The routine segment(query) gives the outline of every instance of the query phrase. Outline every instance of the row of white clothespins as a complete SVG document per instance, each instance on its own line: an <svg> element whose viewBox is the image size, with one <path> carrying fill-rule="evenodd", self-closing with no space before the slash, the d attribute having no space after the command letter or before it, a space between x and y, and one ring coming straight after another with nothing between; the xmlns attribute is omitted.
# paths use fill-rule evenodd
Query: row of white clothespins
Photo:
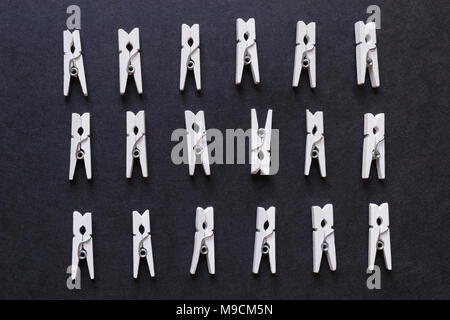
<svg viewBox="0 0 450 320"><path fill-rule="evenodd" d="M379 179L385 179L385 113L376 114L366 113L364 117L364 134L362 168L362 179L369 179L372 161L375 161ZM185 116L187 139L187 152L190 175L194 175L196 163L202 163L205 175L210 175L210 165L204 112L200 111L196 114L190 111L185 111ZM127 127L126 134L126 178L132 178L134 160L139 159L143 177L148 177L145 116L145 111L140 111L135 114L129 110L126 114ZM271 159L272 112L269 108L264 128L259 127L256 109L251 109L251 174L271 175ZM84 160L87 179L92 179L90 123L90 113L80 114L72 113L72 122L70 168L69 179L73 180L76 167L78 160ZM304 174L309 176L312 160L317 158L322 178L326 176L325 141L323 118L323 112L320 111L313 113L306 109L306 145Z"/></svg>
<svg viewBox="0 0 450 320"><path fill-rule="evenodd" d="M372 87L380 87L376 39L376 30L374 22L365 23L359 20L355 25L357 80L358 85L364 85L367 68L369 74ZM133 76L139 94L143 93L139 32L139 28L135 28L129 33L120 28L118 32L119 50L120 94L125 94L128 77ZM302 69L306 69L309 75L310 87L315 89L316 85L316 25L314 21L307 25L302 21L298 21L297 26L294 68L292 86L298 87ZM253 78L255 84L260 84L260 78L256 39L255 19L251 18L247 22L239 18L236 22L236 86L241 83L244 66L250 65ZM193 71L197 90L201 90L200 51L200 42L199 25L195 23L192 27L182 24L180 78L180 91L184 90L187 72ZM84 95L88 96L79 29L72 32L67 30L63 32L64 44L64 95L68 97L71 78L78 78Z"/></svg>
<svg viewBox="0 0 450 320"><path fill-rule="evenodd" d="M333 271L337 269L333 208L332 204L328 204L323 207L312 206L313 250L313 273L319 273L322 256L326 255L329 267ZM388 203L384 203L379 206L375 204L369 204L369 236L368 259L368 270L373 271L377 250L383 251L386 269L392 270ZM268 255L271 273L276 274L275 212L275 206L268 209L257 207L257 214L255 240L252 272L256 275L259 271L262 255ZM200 256L205 254L210 275L215 273L214 208L210 207L205 209L198 207L196 211L194 246L193 255L190 270L190 274L195 274ZM87 212L83 215L76 211L73 215L73 236L72 259L72 270L71 274L72 280L76 280L80 260L86 260L91 280L94 279L92 220L92 214ZM150 213L148 209L141 215L138 211L133 211L133 277L138 278L140 259L146 259L151 277L155 276L151 234L150 227Z"/></svg>

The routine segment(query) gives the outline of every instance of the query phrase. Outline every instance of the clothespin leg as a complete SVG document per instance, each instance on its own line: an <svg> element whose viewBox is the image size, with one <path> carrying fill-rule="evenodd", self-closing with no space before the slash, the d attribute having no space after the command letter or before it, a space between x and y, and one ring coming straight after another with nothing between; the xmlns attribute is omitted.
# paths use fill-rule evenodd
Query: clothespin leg
<svg viewBox="0 0 450 320"><path fill-rule="evenodd" d="M269 254L269 258L271 273L274 274L276 273L276 263L275 236L275 232L273 232L273 234L267 239L267 243L270 247Z"/></svg>
<svg viewBox="0 0 450 320"><path fill-rule="evenodd" d="M255 274L258 274L261 260L262 256L262 252L261 250L263 242L263 237L258 231L255 235L255 244L253 262L253 268L252 272Z"/></svg>
<svg viewBox="0 0 450 320"><path fill-rule="evenodd" d="M310 86L311 88L315 88L316 86L316 54L315 49L308 53L309 65L308 69L310 82Z"/></svg>
<svg viewBox="0 0 450 320"><path fill-rule="evenodd" d="M246 43L240 42L238 42L236 48L237 52L236 57L236 82L235 80L236 86L240 84L242 80L244 64L244 59Z"/></svg>
<svg viewBox="0 0 450 320"><path fill-rule="evenodd" d="M193 176L195 172L196 160L196 155L193 149L194 144L193 143L191 135L188 134L187 137L187 150L188 156L189 162L188 160L189 168L189 172L190 176Z"/></svg>
<svg viewBox="0 0 450 320"><path fill-rule="evenodd" d="M82 55L77 59L78 73L78 78L83 92L84 96L88 96L87 84L86 83L85 73L84 66L83 57Z"/></svg>
<svg viewBox="0 0 450 320"><path fill-rule="evenodd" d="M72 257L71 274L71 278L73 281L76 280L79 266L79 259L78 250L79 238L78 240L75 236L73 239L72 248Z"/></svg>
<svg viewBox="0 0 450 320"><path fill-rule="evenodd" d="M201 78L200 59L200 50L196 50L196 52L192 54L191 58L194 62L194 75L196 84L196 88L199 92L201 89Z"/></svg>
<svg viewBox="0 0 450 320"><path fill-rule="evenodd" d="M210 274L215 274L215 254L214 237L209 237L209 238L205 240L205 245L207 246L208 250L207 257L208 269Z"/></svg>
<svg viewBox="0 0 450 320"><path fill-rule="evenodd" d="M295 49L294 69L292 85L294 87L298 87L299 85L299 81L301 76L302 66L302 61L303 51L300 45L297 45Z"/></svg>
<svg viewBox="0 0 450 320"><path fill-rule="evenodd" d="M357 45L356 52L357 73L357 84L359 85L363 85L365 81L366 72L367 68L367 55L366 57L367 50L367 46L363 44Z"/></svg>
<svg viewBox="0 0 450 320"><path fill-rule="evenodd" d="M370 174L371 167L371 163L373 158L373 153L369 151L375 148L374 141L375 140L369 137L365 137L364 139L363 148L362 170L362 179L368 179Z"/></svg>
<svg viewBox="0 0 450 320"><path fill-rule="evenodd" d="M134 76L135 83L137 90L138 94L142 94L143 92L142 81L142 77L141 64L140 53L138 53L134 58L132 63L139 67L135 67L134 69L135 69L133 76Z"/></svg>
<svg viewBox="0 0 450 320"><path fill-rule="evenodd" d="M92 179L92 175L91 158L91 144L90 139L87 139L83 144L83 148L85 148L84 161L87 179L90 180Z"/></svg>
<svg viewBox="0 0 450 320"><path fill-rule="evenodd" d="M336 271L337 266L336 259L335 237L335 236L333 234L329 236L327 240L328 246L328 250L326 254L327 256L327 260L331 271Z"/></svg>
<svg viewBox="0 0 450 320"><path fill-rule="evenodd" d="M374 268L377 250L378 233L372 228L369 231L369 243L368 270L373 272Z"/></svg>
<svg viewBox="0 0 450 320"><path fill-rule="evenodd" d="M151 277L155 277L155 272L154 268L153 255L151 239L151 236L149 236L145 241L145 246L147 250L147 258L146 256L148 266L150 273Z"/></svg>
<svg viewBox="0 0 450 320"><path fill-rule="evenodd" d="M201 244L202 240L202 236L200 233L196 232L195 234L194 247L193 255L191 265L190 272L193 276L196 272L196 271L199 259L200 253Z"/></svg>
<svg viewBox="0 0 450 320"><path fill-rule="evenodd" d="M133 275L134 279L137 279L138 277L139 266L140 262L139 247L140 240L138 236L134 236L133 239Z"/></svg>
<svg viewBox="0 0 450 320"><path fill-rule="evenodd" d="M86 257L89 273L91 280L95 279L94 278L94 270L93 251L93 241L91 238L91 240L87 242L83 245L85 250L88 252L87 257Z"/></svg>
<svg viewBox="0 0 450 320"><path fill-rule="evenodd" d="M257 51L257 47L256 42L252 47L248 48L248 54L250 54L251 58L251 63L250 63L253 79L255 84L259 84L260 82L259 66L258 59Z"/></svg>
<svg viewBox="0 0 450 320"><path fill-rule="evenodd" d="M63 90L64 92L64 96L68 96L69 94L69 92L71 77L69 70L70 66L70 58L68 55L64 55L64 86Z"/></svg>
<svg viewBox="0 0 450 320"><path fill-rule="evenodd" d="M323 254L322 247L322 239L320 233L314 230L313 235L313 272L315 273L319 273Z"/></svg>
<svg viewBox="0 0 450 320"><path fill-rule="evenodd" d="M321 173L321 177L324 178L326 177L326 164L325 151L324 138L322 138L321 142L317 145L319 152L318 158L320 171Z"/></svg>
<svg viewBox="0 0 450 320"><path fill-rule="evenodd" d="M180 91L184 91L186 81L187 73L187 61L189 54L189 52L187 48L183 48L181 52L180 72Z"/></svg>
<svg viewBox="0 0 450 320"><path fill-rule="evenodd" d="M372 88L376 88L380 87L379 70L377 54L377 53L376 49L375 51L369 51L368 54L369 59L371 59L372 63L372 67L370 67L369 74L371 82Z"/></svg>
<svg viewBox="0 0 450 320"><path fill-rule="evenodd" d="M73 180L77 162L77 159L75 155L77 149L77 145L78 143L74 140L76 139L71 139L71 151L70 161L69 176L69 180Z"/></svg>
<svg viewBox="0 0 450 320"><path fill-rule="evenodd" d="M383 252L385 263L386 269L388 270L392 270L392 263L390 235L390 231L389 230L384 233L381 239L383 241L384 247Z"/></svg>
<svg viewBox="0 0 450 320"><path fill-rule="evenodd" d="M378 179L385 179L385 146L384 141L383 141L378 144L378 151L380 155L376 162L377 168Z"/></svg>
<svg viewBox="0 0 450 320"><path fill-rule="evenodd" d="M311 153L313 145L313 139L311 134L308 134L307 137L305 151L305 162L304 175L309 177L312 160L312 158Z"/></svg>
<svg viewBox="0 0 450 320"><path fill-rule="evenodd" d="M120 94L123 95L125 94L127 82L128 80L128 70L127 70L129 58L127 54L123 53L121 53L119 57L120 63Z"/></svg>

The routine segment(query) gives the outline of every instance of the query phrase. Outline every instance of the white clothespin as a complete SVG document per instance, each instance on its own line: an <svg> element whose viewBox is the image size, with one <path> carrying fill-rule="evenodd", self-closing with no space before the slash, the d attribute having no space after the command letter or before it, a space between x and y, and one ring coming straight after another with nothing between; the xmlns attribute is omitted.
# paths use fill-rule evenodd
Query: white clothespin
<svg viewBox="0 0 450 320"><path fill-rule="evenodd" d="M246 23L243 19L239 18L236 21L237 40L236 55L236 85L239 85L241 82L243 73L244 65L250 65L254 82L254 83L259 85L260 81L258 60L256 38L255 18L250 18Z"/></svg>
<svg viewBox="0 0 450 320"><path fill-rule="evenodd" d="M119 51L119 56L120 66L119 70L120 74L120 94L123 95L125 94L128 79L129 75L134 77L136 87L139 94L143 94L142 81L141 62L140 51L140 47L139 28L134 28L129 34L122 29L118 29Z"/></svg>
<svg viewBox="0 0 450 320"><path fill-rule="evenodd" d="M77 274L79 267L79 260L86 260L89 272L90 277L93 281L94 277L93 247L92 228L92 224L91 213L85 213L83 216L79 211L74 211L73 216L73 235L72 256L71 277L73 281L77 278Z"/></svg>
<svg viewBox="0 0 450 320"><path fill-rule="evenodd" d="M315 22L312 22L307 25L302 21L298 21L297 24L295 57L293 78L292 87L298 87L302 69L307 69L309 74L310 84L311 89L316 87L316 49L315 45L316 41L315 30L316 25Z"/></svg>
<svg viewBox="0 0 450 320"><path fill-rule="evenodd" d="M264 128L260 128L258 124L257 114L255 109L251 109L251 173L254 174L261 172L261 175L270 175L271 153L270 155L271 145L272 117L272 111L270 108L268 111L265 126Z"/></svg>
<svg viewBox="0 0 450 320"><path fill-rule="evenodd" d="M215 274L215 258L214 235L214 211L213 207L209 207L205 209L198 207L196 211L196 217L195 224L196 230L195 235L194 248L190 272L192 275L196 273L196 271L200 254L206 255L209 273L211 274Z"/></svg>
<svg viewBox="0 0 450 320"><path fill-rule="evenodd" d="M90 113L84 113L81 117L78 113L73 113L72 116L71 149L70 156L70 165L69 180L73 180L74 175L76 166L78 160L84 160L85 169L87 178L89 181L92 177L91 160L91 151L90 128Z"/></svg>
<svg viewBox="0 0 450 320"><path fill-rule="evenodd" d="M257 216L256 225L255 242L253 264L253 273L258 275L262 254L268 254L271 272L274 274L276 273L275 228L275 208L273 206L266 210L264 208L260 207L257 208Z"/></svg>
<svg viewBox="0 0 450 320"><path fill-rule="evenodd" d="M361 21L355 22L355 24L356 59L357 73L357 81L358 85L362 85L365 83L366 69L369 69L369 73L371 84L373 88L378 88L380 85L378 61L377 53L376 28L375 22L370 22L366 24Z"/></svg>
<svg viewBox="0 0 450 320"><path fill-rule="evenodd" d="M150 273L151 277L155 276L153 257L152 244L151 239L150 218L150 214L148 209L141 216L138 211L133 211L132 215L133 219L133 275L136 280L138 276L139 265L141 258L146 258Z"/></svg>
<svg viewBox="0 0 450 320"><path fill-rule="evenodd" d="M194 176L195 168L198 159L203 165L203 168L206 175L210 175L209 159L209 155L207 145L207 135L204 115L204 111L200 111L196 114L188 110L185 113L185 119L187 131L187 148L189 168L189 174Z"/></svg>
<svg viewBox="0 0 450 320"><path fill-rule="evenodd" d="M127 178L131 178L132 176L134 160L139 157L141 169L143 177L148 178L147 163L146 136L145 119L145 111L139 111L136 115L132 112L128 111L127 114L127 151L126 160L127 164L126 175Z"/></svg>
<svg viewBox="0 0 450 320"><path fill-rule="evenodd" d="M362 172L362 179L368 179L370 173L372 160L375 160L379 179L385 179L385 116L383 112L375 116L369 112L364 115L364 140L363 149Z"/></svg>
<svg viewBox="0 0 450 320"><path fill-rule="evenodd" d="M328 204L321 208L318 206L312 206L313 246L313 273L319 273L323 253L326 254L329 266L331 271L336 271L336 255L334 231L333 227L334 223L333 212L333 208L332 204Z"/></svg>
<svg viewBox="0 0 450 320"><path fill-rule="evenodd" d="M64 96L68 96L71 78L78 78L84 95L88 96L87 86L85 76L85 72L84 68L82 50L81 46L80 33L78 29L72 32L68 30L63 31L64 47Z"/></svg>
<svg viewBox="0 0 450 320"><path fill-rule="evenodd" d="M182 24L182 41L180 73L180 91L184 91L185 83L188 70L193 70L197 89L199 92L201 89L200 54L200 47L199 24L195 24L190 27L186 24Z"/></svg>
<svg viewBox="0 0 450 320"><path fill-rule="evenodd" d="M392 270L391 250L390 234L389 223L389 210L388 203L384 203L379 206L371 203L369 206L369 243L368 270L373 272L374 268L377 250L383 251L386 269L388 270Z"/></svg>
<svg viewBox="0 0 450 320"><path fill-rule="evenodd" d="M326 176L326 161L325 154L324 133L323 116L323 112L320 111L313 114L307 109L306 112L306 121L307 133L305 155L305 170L304 172L305 176L309 176L312 159L318 159L321 175L324 179Z"/></svg>

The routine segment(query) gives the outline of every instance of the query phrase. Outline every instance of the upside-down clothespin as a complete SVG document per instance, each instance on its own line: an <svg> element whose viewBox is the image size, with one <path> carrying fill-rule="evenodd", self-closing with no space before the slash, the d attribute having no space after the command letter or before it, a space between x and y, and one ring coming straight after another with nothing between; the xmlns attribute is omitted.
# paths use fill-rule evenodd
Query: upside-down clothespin
<svg viewBox="0 0 450 320"><path fill-rule="evenodd" d="M135 28L129 33L128 33L122 29L118 29L119 53L119 59L120 65L119 69L120 81L120 94L123 95L125 94L128 79L129 75L134 77L136 87L139 94L143 94L142 81L141 63L140 50L140 45L139 28Z"/></svg>
<svg viewBox="0 0 450 320"><path fill-rule="evenodd" d="M259 128L257 114L255 109L251 109L251 173L256 175L259 171L263 175L270 175L271 155L271 151L272 117L272 111L270 108L268 111L265 126L264 128Z"/></svg>
<svg viewBox="0 0 450 320"><path fill-rule="evenodd" d="M198 207L196 211L195 227L196 227L194 246L192 261L190 271L192 275L196 273L196 271L200 255L201 254L206 255L209 273L211 274L215 274L215 258L214 235L214 211L213 207L209 207L205 209Z"/></svg>
<svg viewBox="0 0 450 320"><path fill-rule="evenodd" d="M298 87L302 69L307 69L309 75L310 85L311 89L316 87L316 49L315 45L316 41L316 26L315 22L312 22L307 25L302 21L298 21L297 24L295 57L293 78L292 87Z"/></svg>
<svg viewBox="0 0 450 320"><path fill-rule="evenodd" d="M93 247L92 228L92 224L91 213L85 213L83 216L79 211L74 211L73 216L73 233L72 256L71 276L72 280L76 280L80 260L86 260L89 272L90 277L93 281L94 277Z"/></svg>
<svg viewBox="0 0 450 320"><path fill-rule="evenodd" d="M187 149L189 168L189 173L191 176L194 175L195 169L196 164L198 160L203 164L203 168L206 175L210 175L209 156L207 144L207 136L204 112L200 111L196 114L188 110L185 113L185 118L187 133Z"/></svg>
<svg viewBox="0 0 450 320"><path fill-rule="evenodd" d="M129 111L127 113L127 147L126 164L127 162L126 177L131 178L132 176L134 160L139 158L140 162L140 165L143 177L148 178L147 161L146 134L145 119L145 111L140 111L135 115L133 112Z"/></svg>
<svg viewBox="0 0 450 320"><path fill-rule="evenodd" d="M267 254L269 258L270 268L272 273L275 274L276 273L275 228L275 208L273 206L266 210L264 208L260 207L257 208L257 216L256 225L255 242L253 264L253 273L258 275L261 259L263 254Z"/></svg>
<svg viewBox="0 0 450 320"><path fill-rule="evenodd" d="M150 218L150 214L148 209L141 215L138 211L133 211L132 215L133 219L133 276L136 280L138 276L139 266L141 258L146 258L151 277L155 276L153 257L152 244L151 239Z"/></svg>
<svg viewBox="0 0 450 320"><path fill-rule="evenodd" d="M259 84L260 80L257 49L256 38L255 18L250 18L246 23L243 19L239 18L236 21L236 34L237 38L236 57L236 85L240 84L242 79L243 71L245 65L250 65L254 82L255 84Z"/></svg>
<svg viewBox="0 0 450 320"><path fill-rule="evenodd" d="M383 112L375 116L369 112L364 115L364 139L363 148L362 171L362 179L368 179L370 174L372 160L375 160L379 179L385 179L385 116Z"/></svg>
<svg viewBox="0 0 450 320"><path fill-rule="evenodd" d="M64 96L68 96L70 86L71 78L78 78L84 95L88 96L87 84L86 83L85 74L82 51L81 45L80 34L79 29L72 32L68 30L63 31L64 47Z"/></svg>
<svg viewBox="0 0 450 320"><path fill-rule="evenodd" d="M313 273L319 273L323 253L326 254L330 270L335 271L336 269L336 255L334 231L333 227L334 223L333 212L333 208L332 204L328 204L321 208L318 206L312 206L313 246Z"/></svg>
<svg viewBox="0 0 450 320"><path fill-rule="evenodd" d="M371 203L369 206L369 238L368 261L368 270L373 272L377 250L383 251L386 269L388 270L392 270L391 248L389 222L389 210L388 203L384 203L379 206Z"/></svg>
<svg viewBox="0 0 450 320"><path fill-rule="evenodd" d="M182 27L181 55L180 74L180 91L184 91L187 74L187 72L193 70L196 84L197 91L201 91L200 47L199 24L195 24L190 27L186 24L183 24Z"/></svg>
<svg viewBox="0 0 450 320"><path fill-rule="evenodd" d="M372 88L378 88L380 85L378 60L377 51L376 30L376 26L375 22L370 22L366 24L361 21L355 22L355 24L356 59L357 75L357 81L358 85L363 85L365 82L366 72L367 68L368 70Z"/></svg>
<svg viewBox="0 0 450 320"><path fill-rule="evenodd" d="M312 159L318 159L321 176L324 178L326 177L326 161L325 154L324 131L323 116L323 112L319 111L313 114L307 109L306 112L306 121L307 133L305 153L305 168L304 175L309 176Z"/></svg>
<svg viewBox="0 0 450 320"><path fill-rule="evenodd" d="M73 113L72 116L71 143L70 161L70 165L69 180L73 180L74 175L76 167L78 160L84 160L85 169L87 178L89 181L92 177L91 160L91 152L90 129L90 113L84 113L81 117L78 113Z"/></svg>

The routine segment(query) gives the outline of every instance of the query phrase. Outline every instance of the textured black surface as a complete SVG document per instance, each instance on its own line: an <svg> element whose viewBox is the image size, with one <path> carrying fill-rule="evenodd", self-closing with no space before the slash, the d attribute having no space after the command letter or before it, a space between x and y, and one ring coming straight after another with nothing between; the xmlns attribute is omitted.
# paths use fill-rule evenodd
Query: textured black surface
<svg viewBox="0 0 450 320"><path fill-rule="evenodd" d="M78 84L71 87L71 98L65 99L62 93L63 39L68 1L0 1L0 107L0 141L3 149L0 158L0 298L12 298L241 299L328 298L449 298L449 212L448 161L449 1L376 1L382 11L382 29L377 31L381 86L376 92L367 84L360 89L356 84L353 22L366 19L367 1L171 1L76 1L82 11L81 35L89 94L86 100ZM199 172L191 179L187 166L174 166L170 159L172 130L184 127L184 109L205 110L207 128L250 128L250 108L255 107L262 119L270 106L274 111L273 128L280 128L280 172L266 179L251 176L249 165L214 165L209 179ZM394 271L382 271L382 291L367 290L368 203L389 202ZM90 282L86 266L82 268L82 291L72 292L66 289L66 269L71 262L72 211L93 212L96 281ZM311 205L334 204L338 272L330 273L324 259L319 277L312 274ZM374 173L366 184L361 179L363 113L386 113L386 182L379 182ZM123 99L119 94L117 28L140 27L144 93L140 98L132 85ZM303 76L299 90L291 89L296 20L317 21L317 89L311 92ZM235 18L255 17L262 84L255 88L247 71L241 89L234 86L235 50ZM142 109L147 113L149 180L143 180L136 169L132 181L125 180L125 111ZM259 276L252 276L251 271L257 205L277 207L277 275L270 275L268 261L263 260ZM83 170L77 170L75 183L68 182L71 113L91 112L93 167L93 182L87 182ZM189 275L194 235L195 207L212 205L215 209L216 275L210 277L203 259L195 277ZM188 80L184 95L178 92L181 23L200 23L203 92L197 95L192 76ZM303 176L305 136L305 108L324 111L328 178L322 181L315 165L309 178ZM132 211L150 209L156 277L153 281L142 264L139 281L132 280Z"/></svg>

